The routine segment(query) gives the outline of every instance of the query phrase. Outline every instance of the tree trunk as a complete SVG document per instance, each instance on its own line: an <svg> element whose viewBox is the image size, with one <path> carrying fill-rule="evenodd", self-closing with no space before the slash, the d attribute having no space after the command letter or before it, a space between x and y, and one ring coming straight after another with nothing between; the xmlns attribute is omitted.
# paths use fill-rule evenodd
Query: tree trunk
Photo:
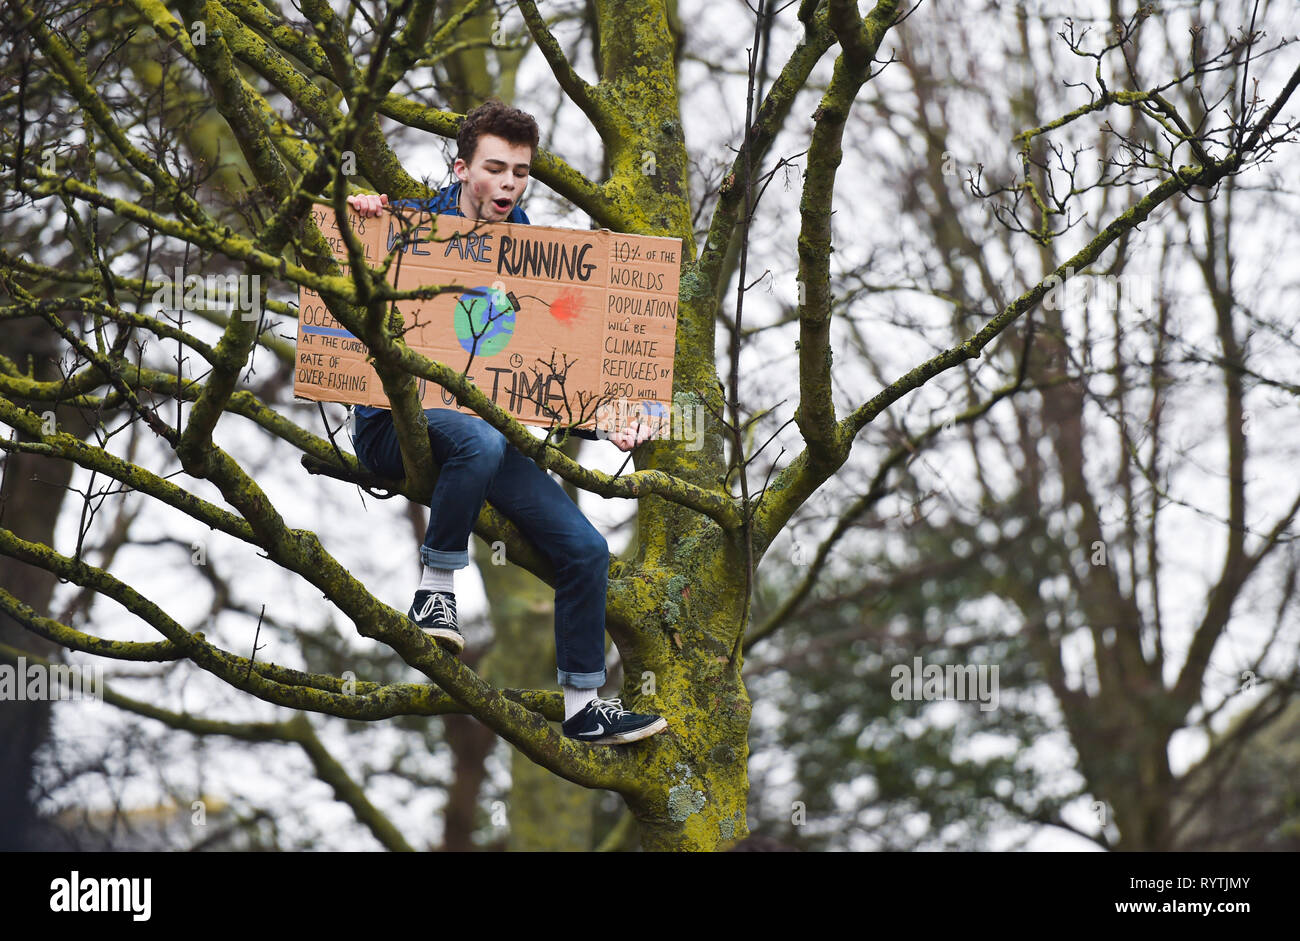
<svg viewBox="0 0 1300 941"><path fill-rule="evenodd" d="M32 849L38 818L31 794L34 754L48 737L52 706L50 701L5 702L0 710L0 851ZM73 470L72 462L53 460L38 455L10 453L4 460L4 475L0 495L0 525L26 539L53 546L54 530ZM51 356L53 334L26 320L7 324L4 353L24 368L31 356L38 377L46 380L58 377ZM0 587L39 612L49 612L56 579L51 573L0 555ZM52 659L60 659L60 647L28 631L7 616L0 616L0 643ZM65 408L55 411L61 429L83 437L89 429L76 411ZM51 407L41 403L20 403L41 412Z"/></svg>

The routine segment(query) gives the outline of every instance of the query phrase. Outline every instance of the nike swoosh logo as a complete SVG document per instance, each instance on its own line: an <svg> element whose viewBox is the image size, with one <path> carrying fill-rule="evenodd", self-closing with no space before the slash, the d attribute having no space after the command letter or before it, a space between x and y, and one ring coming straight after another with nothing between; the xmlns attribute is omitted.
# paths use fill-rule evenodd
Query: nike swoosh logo
<svg viewBox="0 0 1300 941"><path fill-rule="evenodd" d="M579 734L585 736L590 736L602 734L605 730L604 725L598 725L597 729L593 731L585 732Z"/></svg>

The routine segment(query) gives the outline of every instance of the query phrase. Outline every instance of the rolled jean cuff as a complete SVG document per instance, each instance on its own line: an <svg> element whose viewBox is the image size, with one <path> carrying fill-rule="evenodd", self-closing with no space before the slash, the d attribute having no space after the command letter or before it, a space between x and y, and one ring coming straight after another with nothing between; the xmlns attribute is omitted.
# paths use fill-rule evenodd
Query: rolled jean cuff
<svg viewBox="0 0 1300 941"><path fill-rule="evenodd" d="M599 672L591 673L572 673L562 670L557 670L557 677L560 685L580 689L598 689L606 683L606 670L602 668Z"/></svg>
<svg viewBox="0 0 1300 941"><path fill-rule="evenodd" d="M463 550L458 552L437 550L421 545L419 553L421 561L425 566L447 569L457 569L467 567L469 563L469 557L468 550Z"/></svg>

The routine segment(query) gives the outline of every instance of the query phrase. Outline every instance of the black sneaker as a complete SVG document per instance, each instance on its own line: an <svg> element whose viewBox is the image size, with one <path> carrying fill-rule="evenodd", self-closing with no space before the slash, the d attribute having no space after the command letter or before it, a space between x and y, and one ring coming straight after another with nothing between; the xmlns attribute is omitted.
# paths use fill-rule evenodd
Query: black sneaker
<svg viewBox="0 0 1300 941"><path fill-rule="evenodd" d="M441 646L453 653L459 654L464 647L464 639L458 628L454 593L423 590L417 590L411 607L407 615L416 625Z"/></svg>
<svg viewBox="0 0 1300 941"><path fill-rule="evenodd" d="M568 737L593 744L619 744L633 742L653 735L666 729L668 724L664 718L654 715L632 713L622 708L619 699L604 700L597 698L592 701L582 710L562 723L563 733Z"/></svg>

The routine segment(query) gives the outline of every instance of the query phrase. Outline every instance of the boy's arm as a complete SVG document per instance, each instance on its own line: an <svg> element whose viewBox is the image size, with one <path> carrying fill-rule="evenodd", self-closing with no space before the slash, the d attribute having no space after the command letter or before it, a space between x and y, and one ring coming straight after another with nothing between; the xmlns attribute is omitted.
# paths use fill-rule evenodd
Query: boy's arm
<svg viewBox="0 0 1300 941"><path fill-rule="evenodd" d="M612 441L623 450L629 450L644 441L655 436L656 426L647 425L625 427L621 432L606 432L603 436L596 429L586 429L576 428L569 431L569 435L588 440L603 440Z"/></svg>
<svg viewBox="0 0 1300 941"><path fill-rule="evenodd" d="M350 207L364 217L375 217L381 215L385 208L413 208L428 211L433 211L440 208L440 197L414 198L402 198L390 202L387 194L355 194L347 197L347 201ZM525 215L522 222L528 223ZM521 215L523 210L518 210Z"/></svg>

